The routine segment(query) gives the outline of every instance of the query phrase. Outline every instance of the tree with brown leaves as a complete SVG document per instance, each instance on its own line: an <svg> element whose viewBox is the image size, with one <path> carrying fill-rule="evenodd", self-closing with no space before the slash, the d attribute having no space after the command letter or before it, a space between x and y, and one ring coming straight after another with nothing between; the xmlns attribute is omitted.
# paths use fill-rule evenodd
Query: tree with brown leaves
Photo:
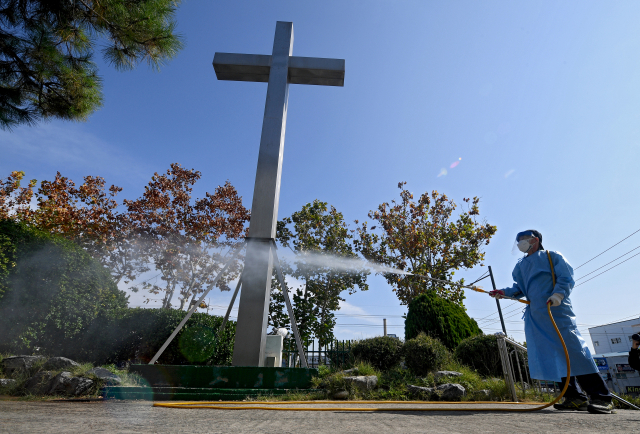
<svg viewBox="0 0 640 434"><path fill-rule="evenodd" d="M203 292L223 266L226 253L244 239L246 228L250 213L242 204L242 200L233 186L227 181L224 186L217 187L214 194L207 193L204 198L191 201L192 187L202 175L199 171L183 169L179 164L173 164L165 174L155 173L141 198L133 201L124 200L134 233L139 234L146 244L146 249L156 269L161 275L162 285L147 283L137 286L135 290L143 288L154 294L164 293L162 308L169 308L175 295L179 297L180 309L185 308L190 297L193 304L198 295ZM217 284L221 289L228 290L227 283L237 277L239 266L237 262Z"/></svg>
<svg viewBox="0 0 640 434"><path fill-rule="evenodd" d="M489 225L486 221L478 221L480 198L463 199L469 205L467 210L460 212L454 220L453 215L457 205L445 195L436 192L422 194L416 202L413 194L404 188L407 182L402 182L398 184L400 191L400 202L382 203L376 211L372 211L367 215L376 223L371 227L365 221L357 230L359 237L354 243L356 247L367 259L385 264L411 273L424 275L443 280L452 280L456 270L463 268L470 268L484 261L483 246L489 243L490 239L496 232L496 226ZM414 276L385 273L384 277L396 293L402 304L407 304L417 296L429 290L436 290L441 297L462 305L464 294L462 288L445 285ZM460 279L457 283L463 283L465 279Z"/></svg>

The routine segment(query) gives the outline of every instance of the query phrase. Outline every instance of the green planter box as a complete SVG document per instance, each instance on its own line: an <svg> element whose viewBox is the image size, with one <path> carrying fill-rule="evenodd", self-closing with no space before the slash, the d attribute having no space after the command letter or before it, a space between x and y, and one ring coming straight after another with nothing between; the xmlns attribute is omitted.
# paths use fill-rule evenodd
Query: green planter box
<svg viewBox="0 0 640 434"><path fill-rule="evenodd" d="M311 378L319 373L317 369L309 368L240 367L226 367L183 365L146 365L134 365L130 366L130 372L137 373L145 379L151 387L213 388L218 389L307 389L311 388Z"/></svg>

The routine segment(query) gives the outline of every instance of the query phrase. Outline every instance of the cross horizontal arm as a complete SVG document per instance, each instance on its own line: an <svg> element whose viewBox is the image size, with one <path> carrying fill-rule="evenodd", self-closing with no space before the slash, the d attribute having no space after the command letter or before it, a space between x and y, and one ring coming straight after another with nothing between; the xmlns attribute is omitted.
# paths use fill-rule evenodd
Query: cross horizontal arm
<svg viewBox="0 0 640 434"><path fill-rule="evenodd" d="M291 56L289 62L289 82L293 84L304 84L334 86L344 86L345 64L345 59L320 58Z"/></svg>
<svg viewBox="0 0 640 434"><path fill-rule="evenodd" d="M268 82L271 64L271 55L265 55L238 54L230 53L222 53L216 52L214 56L213 65L216 75L219 80L245 81L264 82Z"/></svg>
<svg viewBox="0 0 640 434"><path fill-rule="evenodd" d="M336 86L344 86L345 63L344 59L319 58L291 56L289 60L288 82L292 84L302 84ZM271 63L271 55L260 55L225 53L215 53L213 65L218 80L268 82Z"/></svg>

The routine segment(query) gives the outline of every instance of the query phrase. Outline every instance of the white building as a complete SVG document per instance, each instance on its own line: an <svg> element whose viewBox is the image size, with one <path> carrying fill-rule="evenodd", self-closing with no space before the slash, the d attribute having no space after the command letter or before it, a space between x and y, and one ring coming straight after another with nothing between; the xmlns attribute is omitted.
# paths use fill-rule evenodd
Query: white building
<svg viewBox="0 0 640 434"><path fill-rule="evenodd" d="M619 394L626 394L638 396L640 392L640 374L632 369L628 364L628 354L632 343L631 335L640 333L640 318L630 320L589 328L591 339L596 353L594 358L602 376L607 382L610 389Z"/></svg>
<svg viewBox="0 0 640 434"><path fill-rule="evenodd" d="M640 333L640 318L588 328L589 332L595 352L599 354L622 352L628 352L632 343L631 335Z"/></svg>

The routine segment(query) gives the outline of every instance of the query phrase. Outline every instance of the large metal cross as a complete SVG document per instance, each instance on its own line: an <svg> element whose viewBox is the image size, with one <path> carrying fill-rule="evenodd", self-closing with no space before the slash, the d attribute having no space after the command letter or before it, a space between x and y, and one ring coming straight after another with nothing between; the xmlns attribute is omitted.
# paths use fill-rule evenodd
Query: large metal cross
<svg viewBox="0 0 640 434"><path fill-rule="evenodd" d="M344 86L345 61L341 59L313 58L292 56L293 36L293 23L278 21L276 27L272 55L258 55L223 53L215 53L213 64L217 78L223 80L268 82L267 93L252 206L249 234L251 241L247 246L235 338L233 366L263 366L269 308L272 273L272 257L269 253L271 246L269 242L259 242L275 238L279 199L289 84L309 84L335 86Z"/></svg>

